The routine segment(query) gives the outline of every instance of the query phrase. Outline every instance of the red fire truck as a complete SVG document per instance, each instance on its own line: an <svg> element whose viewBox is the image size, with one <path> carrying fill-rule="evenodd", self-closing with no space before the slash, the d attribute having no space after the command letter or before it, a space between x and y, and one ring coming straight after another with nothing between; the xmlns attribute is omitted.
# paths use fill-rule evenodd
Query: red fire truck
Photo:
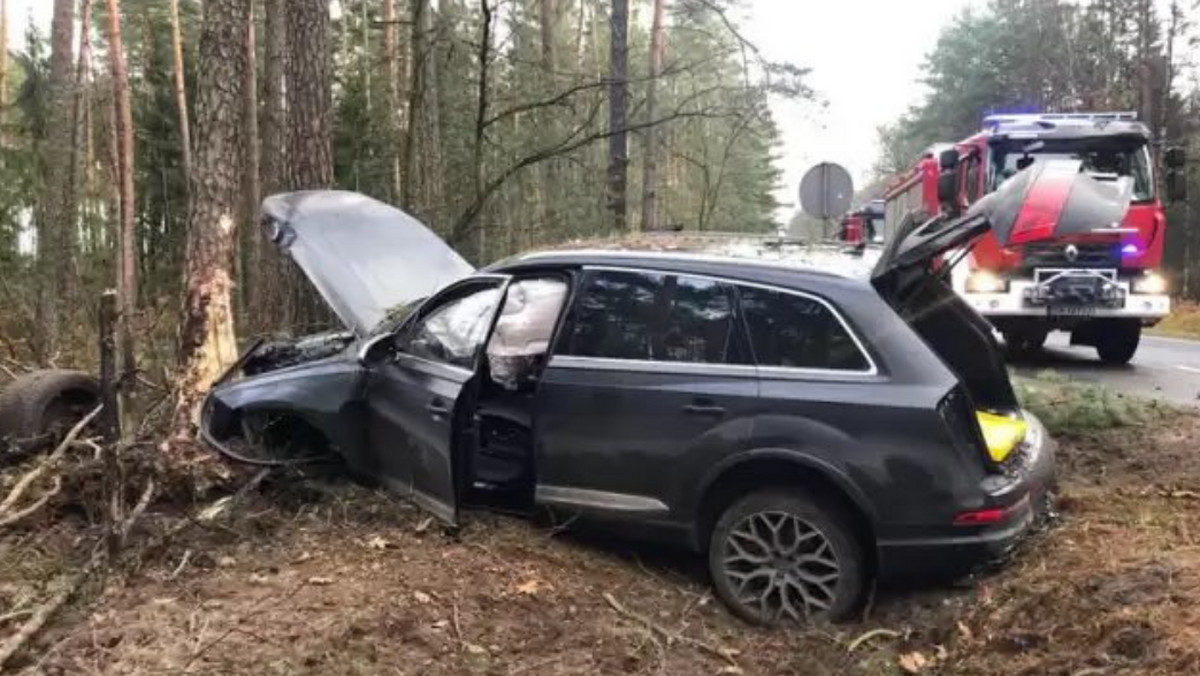
<svg viewBox="0 0 1200 676"><path fill-rule="evenodd" d="M1003 335L1011 349L1028 350L1040 348L1051 330L1070 331L1072 344L1094 346L1103 362L1127 363L1136 351L1143 326L1152 326L1170 312L1169 284L1158 269L1162 259L1166 224L1159 187L1167 200L1183 199L1183 150L1171 148L1162 153L1164 180L1158 181L1151 151L1151 131L1131 113L1003 114L987 116L980 132L958 143L931 147L885 194L885 236L891 235L906 213L959 212L998 187L1002 182L1039 159L1076 159L1081 170L1131 200L1123 222L1097 223L1092 233L1067 239L1045 239L1005 248L990 233L977 242L951 276L956 290ZM1052 224L1057 215L1047 212L1036 216ZM1032 195L1025 208L1038 209Z"/></svg>
<svg viewBox="0 0 1200 676"><path fill-rule="evenodd" d="M876 242L882 240L883 230L884 204L883 199L876 199L848 213L841 219L838 236L839 240L852 244Z"/></svg>

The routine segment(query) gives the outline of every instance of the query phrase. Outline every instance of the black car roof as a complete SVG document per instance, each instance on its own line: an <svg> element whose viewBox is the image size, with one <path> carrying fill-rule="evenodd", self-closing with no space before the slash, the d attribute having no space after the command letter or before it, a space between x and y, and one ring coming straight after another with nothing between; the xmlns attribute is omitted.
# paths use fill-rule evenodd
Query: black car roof
<svg viewBox="0 0 1200 676"><path fill-rule="evenodd" d="M642 269L719 277L790 288L810 290L833 286L860 289L868 287L870 264L859 257L842 253L827 259L846 263L841 269L802 265L794 262L765 260L691 252L675 252L594 249L556 250L527 253L497 263L483 270L487 272L516 272L541 268L566 268L590 266Z"/></svg>

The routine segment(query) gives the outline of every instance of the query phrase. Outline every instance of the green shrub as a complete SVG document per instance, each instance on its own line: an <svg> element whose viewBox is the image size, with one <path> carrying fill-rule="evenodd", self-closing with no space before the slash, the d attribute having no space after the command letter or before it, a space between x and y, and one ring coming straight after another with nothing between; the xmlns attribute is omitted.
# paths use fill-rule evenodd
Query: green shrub
<svg viewBox="0 0 1200 676"><path fill-rule="evenodd" d="M1070 435L1147 423L1159 419L1173 409L1162 401L1116 392L1100 384L1072 379L1054 371L1042 371L1033 378L1014 376L1013 380L1021 406L1038 417L1053 435Z"/></svg>

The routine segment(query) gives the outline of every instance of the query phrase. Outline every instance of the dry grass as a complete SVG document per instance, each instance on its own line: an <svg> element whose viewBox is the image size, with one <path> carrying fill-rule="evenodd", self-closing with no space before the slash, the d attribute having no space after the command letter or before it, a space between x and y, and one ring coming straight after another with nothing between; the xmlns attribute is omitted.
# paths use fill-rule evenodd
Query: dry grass
<svg viewBox="0 0 1200 676"><path fill-rule="evenodd" d="M1172 313L1148 331L1152 334L1193 339L1200 339L1200 305L1192 301L1177 300L1173 304Z"/></svg>

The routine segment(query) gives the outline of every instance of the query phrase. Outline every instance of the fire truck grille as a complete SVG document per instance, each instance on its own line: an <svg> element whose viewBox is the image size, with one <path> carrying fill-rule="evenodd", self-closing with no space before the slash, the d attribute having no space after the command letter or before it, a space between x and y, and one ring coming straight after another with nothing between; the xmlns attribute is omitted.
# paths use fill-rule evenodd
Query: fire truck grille
<svg viewBox="0 0 1200 676"><path fill-rule="evenodd" d="M1073 245L1038 243L1026 245L1023 251L1024 265L1030 268L1041 267L1088 267L1107 268L1120 267L1120 250L1117 244L1081 244Z"/></svg>

